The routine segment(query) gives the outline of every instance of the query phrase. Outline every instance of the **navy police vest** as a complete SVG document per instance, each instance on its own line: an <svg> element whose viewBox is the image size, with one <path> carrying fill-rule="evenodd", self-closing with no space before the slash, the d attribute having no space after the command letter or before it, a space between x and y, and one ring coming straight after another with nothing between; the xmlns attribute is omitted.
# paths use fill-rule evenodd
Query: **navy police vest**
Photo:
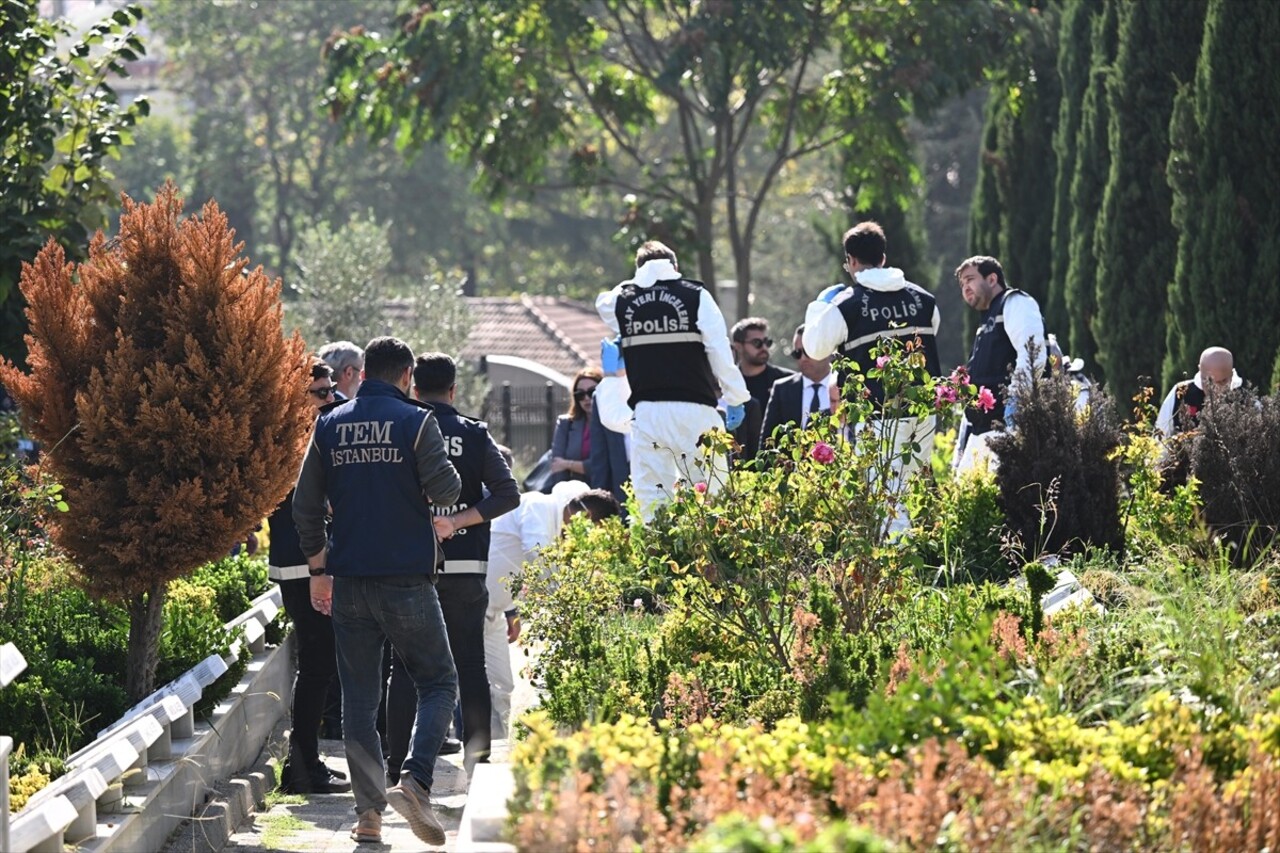
<svg viewBox="0 0 1280 853"><path fill-rule="evenodd" d="M445 449L461 480L461 491L456 505L432 507L436 515L451 515L475 506L484 496L483 469L490 442L487 424L461 415L448 403L426 403L434 410L445 444ZM486 574L490 537L490 521L456 530L452 537L441 543L444 559L443 574Z"/></svg>
<svg viewBox="0 0 1280 853"><path fill-rule="evenodd" d="M627 377L632 392L628 404L633 408L641 401L681 401L716 406L719 396L719 388L705 351L698 322L700 299L707 298L700 282L684 279L660 280L647 289L630 283L621 287L615 307Z"/></svg>
<svg viewBox="0 0 1280 853"><path fill-rule="evenodd" d="M848 339L837 349L840 354L855 361L863 372L875 366L870 353L883 339L894 338L909 341L919 338L922 345L927 369L930 375L936 377L941 374L933 323L936 301L932 294L913 284L907 283L902 289L882 291L855 284L852 295L836 304L848 328ZM877 409L884 403L884 390L880 380L868 378L865 384Z"/></svg>
<svg viewBox="0 0 1280 853"><path fill-rule="evenodd" d="M436 540L430 507L422 493L418 475L415 448L421 432L432 412L410 400L390 383L366 379L356 397L322 413L317 421L314 440L322 454L326 480L326 492L333 509L327 564L328 574L335 576L429 575L434 572Z"/></svg>
<svg viewBox="0 0 1280 853"><path fill-rule="evenodd" d="M968 362L970 381L976 386L988 388L995 396L996 404L988 413L973 405L967 406L965 415L970 424L972 434L978 435L989 431L997 421L1003 421L1005 412L1005 399L1010 376L1017 362L1018 353L1004 328L1003 308L1007 297L1023 292L1016 289L1007 289L995 297L982 316L982 322L977 331Z"/></svg>

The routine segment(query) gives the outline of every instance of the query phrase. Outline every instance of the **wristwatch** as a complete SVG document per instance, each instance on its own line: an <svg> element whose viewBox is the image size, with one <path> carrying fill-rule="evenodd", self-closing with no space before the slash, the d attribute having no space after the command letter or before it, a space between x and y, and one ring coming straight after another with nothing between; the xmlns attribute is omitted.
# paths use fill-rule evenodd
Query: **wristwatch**
<svg viewBox="0 0 1280 853"><path fill-rule="evenodd" d="M309 567L309 575L312 577L316 577L326 575L327 567Z"/></svg>

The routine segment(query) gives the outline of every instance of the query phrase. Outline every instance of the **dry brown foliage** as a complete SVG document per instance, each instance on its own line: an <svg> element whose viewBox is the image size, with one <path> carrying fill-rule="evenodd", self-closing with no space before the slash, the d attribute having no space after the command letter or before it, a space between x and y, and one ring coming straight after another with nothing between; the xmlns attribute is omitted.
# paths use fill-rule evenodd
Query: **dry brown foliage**
<svg viewBox="0 0 1280 853"><path fill-rule="evenodd" d="M224 554L271 512L292 486L312 419L303 392L309 377L302 339L282 337L280 287L259 268L250 271L220 209L210 201L200 215L181 220L182 200L171 184L149 205L125 197L119 235L114 241L95 234L85 264L71 264L53 240L22 270L21 289L28 302L28 374L12 363L0 364L0 379L19 404L25 426L44 448L42 467L63 485L70 511L55 519L54 540L76 560L93 592L119 599L133 598Z"/></svg>

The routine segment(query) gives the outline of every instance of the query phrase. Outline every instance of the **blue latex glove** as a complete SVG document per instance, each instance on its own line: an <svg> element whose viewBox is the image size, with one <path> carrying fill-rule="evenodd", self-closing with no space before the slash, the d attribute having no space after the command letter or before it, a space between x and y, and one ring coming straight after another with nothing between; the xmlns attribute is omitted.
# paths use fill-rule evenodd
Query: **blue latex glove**
<svg viewBox="0 0 1280 853"><path fill-rule="evenodd" d="M1014 425L1014 416L1016 409L1016 395L1011 388L1006 393L1006 398L1004 401L1004 416L1003 420L1007 429L1012 429Z"/></svg>
<svg viewBox="0 0 1280 853"><path fill-rule="evenodd" d="M846 286L841 284L837 284L826 288L818 294L816 301L827 303L829 304L833 302L838 294L845 290Z"/></svg>
<svg viewBox="0 0 1280 853"><path fill-rule="evenodd" d="M602 372L606 375L615 375L624 369L624 362L620 347L620 336L613 339L603 339L601 343L601 358Z"/></svg>
<svg viewBox="0 0 1280 853"><path fill-rule="evenodd" d="M736 430L743 422L745 418L745 406L740 404L738 405L730 405L726 407L725 418L725 426L728 431Z"/></svg>

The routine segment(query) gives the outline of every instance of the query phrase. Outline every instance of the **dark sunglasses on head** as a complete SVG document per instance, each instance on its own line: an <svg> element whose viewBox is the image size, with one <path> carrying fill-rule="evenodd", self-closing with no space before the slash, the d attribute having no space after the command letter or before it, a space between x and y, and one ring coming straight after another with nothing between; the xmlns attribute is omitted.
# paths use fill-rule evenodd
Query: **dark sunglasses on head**
<svg viewBox="0 0 1280 853"><path fill-rule="evenodd" d="M774 342L772 338L765 337L763 338L756 338L746 339L744 342L758 348L771 348Z"/></svg>
<svg viewBox="0 0 1280 853"><path fill-rule="evenodd" d="M322 388L308 389L308 393L315 396L320 399L326 399L330 397L336 392L336 385L330 385Z"/></svg>

